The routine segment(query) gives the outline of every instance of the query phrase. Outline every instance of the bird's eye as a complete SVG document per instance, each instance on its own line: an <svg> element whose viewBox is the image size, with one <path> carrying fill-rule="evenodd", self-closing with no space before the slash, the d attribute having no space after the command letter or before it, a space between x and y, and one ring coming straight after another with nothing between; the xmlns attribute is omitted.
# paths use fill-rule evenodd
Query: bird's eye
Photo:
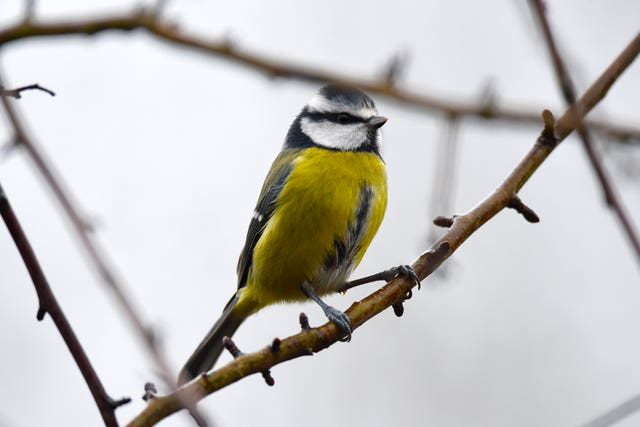
<svg viewBox="0 0 640 427"><path fill-rule="evenodd" d="M347 114L346 113L342 113L337 116L337 122L341 124L346 124L350 122L351 121L351 117Z"/></svg>

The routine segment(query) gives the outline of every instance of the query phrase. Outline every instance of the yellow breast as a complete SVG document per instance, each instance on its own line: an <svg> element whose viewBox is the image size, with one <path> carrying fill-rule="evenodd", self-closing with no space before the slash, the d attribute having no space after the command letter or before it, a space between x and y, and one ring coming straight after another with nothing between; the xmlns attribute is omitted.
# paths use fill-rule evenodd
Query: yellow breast
<svg viewBox="0 0 640 427"><path fill-rule="evenodd" d="M277 199L275 211L254 249L252 266L248 274L246 287L242 290L241 298L246 303L259 309L271 303L305 299L299 287L305 281L312 282L320 294L332 292L346 280L350 272L359 263L380 225L386 208L387 198L386 168L378 155L367 152L345 152L313 147L303 150L293 162L294 167ZM358 209L361 205L363 188L367 188L369 200L366 216L358 237L357 246L353 248L348 267L333 268L327 260L337 256L336 241L349 236L358 217L362 216ZM342 281L332 284L330 278Z"/></svg>

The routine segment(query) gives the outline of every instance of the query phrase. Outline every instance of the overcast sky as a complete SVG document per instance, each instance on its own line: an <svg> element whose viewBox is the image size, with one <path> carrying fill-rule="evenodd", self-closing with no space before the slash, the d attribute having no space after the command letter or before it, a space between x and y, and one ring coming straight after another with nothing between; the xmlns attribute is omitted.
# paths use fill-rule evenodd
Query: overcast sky
<svg viewBox="0 0 640 427"><path fill-rule="evenodd" d="M389 310L356 331L351 342L274 368L275 388L269 388L255 375L205 399L199 407L219 426L360 426L383 425L430 426L577 426L640 392L640 267L614 217L604 206L601 192L579 143L572 137L559 147L523 189L521 198L541 216L540 224L529 224L511 210L502 213L471 237L448 262L446 279L431 277L405 306L405 316L399 319ZM318 86L291 80L272 80L223 60L167 46L143 33L110 33L92 37L30 40L3 48L0 60L9 88L37 82L56 91L56 98L31 91L17 103L35 139L40 142L81 207L97 224L99 238L128 284L127 291L146 319L157 328L176 374L236 288L235 267L261 183L293 119ZM362 77L376 77L395 52L408 52L410 61L401 85L414 91L460 100L476 100L491 81L499 104L551 110L559 116L563 109L546 53L525 1L371 1L277 2L173 0L165 14L190 31L210 38L230 37L239 47L322 69ZM142 409L143 383L157 380L154 369L116 305L86 261L57 203L24 153L13 152L0 161L0 181L12 201L53 288L111 396L132 396L133 403L117 411L123 424ZM99 414L78 371L49 318L36 323L37 300L26 271L6 230L0 229L0 427L101 425ZM386 218L355 277L411 262L427 247L433 212L429 209L438 147L445 126L441 119L373 95L381 114L387 116L383 154L388 167L390 195ZM551 22L580 89L591 83L639 30L640 1L549 1ZM496 187L532 145L541 129L470 120L459 127L456 186L450 215L471 209ZM234 338L243 351L259 350L276 336L284 338L298 331L297 315L304 309L315 326L326 321L318 307L308 304L270 307L247 321ZM640 63L636 63L620 78L595 115L640 127ZM639 180L621 172L623 166L639 167L640 151L607 144L606 163L636 227L640 228ZM38 1L37 16L44 19L132 10L132 1ZM7 26L19 16L22 1L4 0L0 2L0 26ZM341 310L375 289L371 286L328 299ZM181 413L163 422L167 426L192 426L188 417ZM0 142L10 140L10 129L1 120ZM640 414L617 425L638 426Z"/></svg>

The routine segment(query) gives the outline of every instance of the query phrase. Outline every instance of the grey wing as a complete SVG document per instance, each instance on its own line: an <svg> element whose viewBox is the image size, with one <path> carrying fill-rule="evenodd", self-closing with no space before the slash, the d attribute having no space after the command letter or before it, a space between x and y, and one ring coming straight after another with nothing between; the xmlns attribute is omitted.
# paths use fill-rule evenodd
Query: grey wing
<svg viewBox="0 0 640 427"><path fill-rule="evenodd" d="M273 182L263 188L255 209L247 232L246 241L240 256L237 267L238 281L238 290L246 285L247 277L248 273L253 261L253 251L276 207L276 202L285 184L286 180L293 168L292 164L286 163L277 174Z"/></svg>

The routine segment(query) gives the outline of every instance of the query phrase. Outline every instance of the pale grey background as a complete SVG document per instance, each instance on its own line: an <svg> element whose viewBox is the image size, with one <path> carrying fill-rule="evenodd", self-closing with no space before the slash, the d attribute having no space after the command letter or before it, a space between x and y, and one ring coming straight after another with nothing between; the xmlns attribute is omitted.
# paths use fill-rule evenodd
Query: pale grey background
<svg viewBox="0 0 640 427"><path fill-rule="evenodd" d="M260 377L251 377L205 400L200 407L220 426L368 426L372 425L443 426L575 426L640 392L640 285L638 265L614 217L603 207L602 196L580 146L572 137L552 155L521 193L524 200L538 212L543 222L531 226L514 213L505 211L475 234L451 259L448 280L430 279L407 305L403 319L387 311L356 332L351 343L274 368L275 388L267 388ZM13 44L0 57L10 87L37 82L57 91L57 98L30 92L18 103L35 136L44 146L83 208L100 224L99 236L130 283L129 292L145 315L159 329L176 372L220 312L235 287L235 265L260 185L292 119L318 87L294 81L266 79L254 72L219 60L164 45L144 34L109 34L91 38L45 39ZM464 99L478 96L491 78L501 102L563 111L546 54L524 1L275 2L174 0L166 12L184 28L211 37L231 36L241 47L329 70L373 78L396 51L407 50L412 56L404 84L419 91ZM142 409L143 382L155 379L153 369L121 315L86 263L57 205L24 155L13 153L0 163L0 179L15 207L54 289L112 397L131 396L135 402L117 411L123 423ZM0 425L8 427L100 425L99 415L84 382L50 320L35 322L36 296L15 248L3 226L0 235ZM390 198L386 219L356 275L411 261L425 248L430 225L427 204L432 189L434 157L443 126L438 118L407 109L375 96L380 112L391 118L385 128L384 154L389 168ZM638 31L639 1L584 1L550 1L550 19L581 88L592 81ZM455 213L468 210L495 188L533 143L540 129L468 121L460 129ZM314 305L270 307L248 321L235 338L245 352L263 347L275 336L284 337L298 331L297 314L304 309L315 325L325 320ZM616 84L597 114L640 126L640 64L635 64ZM132 9L132 1L38 1L37 15L48 18ZM620 162L639 157L637 151L610 148L607 161L637 228L640 205L638 182L620 173ZM0 1L0 26L18 17L22 1ZM330 299L341 309L372 291L371 287ZM183 413L162 423L167 426L192 425ZM1 120L0 141L10 137L5 120ZM618 425L640 425L637 415Z"/></svg>

